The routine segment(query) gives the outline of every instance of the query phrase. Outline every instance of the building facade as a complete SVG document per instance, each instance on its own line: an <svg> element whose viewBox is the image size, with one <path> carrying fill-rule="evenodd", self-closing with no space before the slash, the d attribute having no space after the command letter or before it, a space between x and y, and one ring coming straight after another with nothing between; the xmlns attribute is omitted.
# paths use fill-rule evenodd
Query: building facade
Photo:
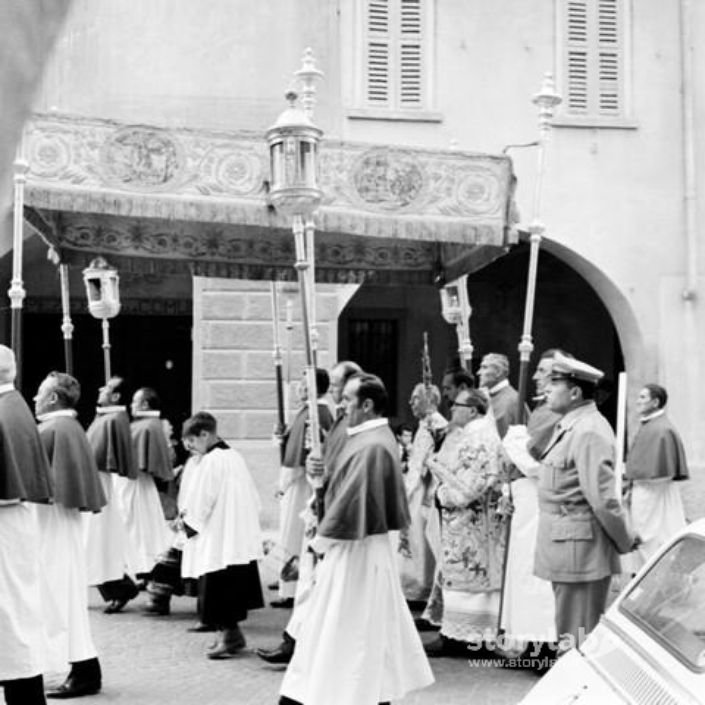
<svg viewBox="0 0 705 705"><path fill-rule="evenodd" d="M276 2L158 0L148 3L75 0L45 72L25 138L30 166L27 197L33 238L26 240L26 330L30 337L58 312L57 275L45 258L47 244L63 251L71 268L72 308L83 311L80 269L100 250L121 270L128 335L138 335L140 315L164 332L192 322L193 340L172 338L152 367L136 364L132 350L120 353L138 377L160 374L164 386L188 387L173 407L208 407L222 415L228 434L270 465L274 399L268 278L293 279L293 250L284 221L266 213L264 132L284 107L282 97L305 47L311 47L325 76L318 87L315 117L325 135L321 182L327 201L320 217L319 324L322 362L374 351L394 393L394 418L404 420L409 391L421 375L421 339L428 331L437 378L458 347L453 329L442 320L436 285L444 278L468 273L475 359L489 351L506 352L515 361L523 312L527 251L524 233L537 213L537 113L531 99L550 70L561 98L547 147L538 216L545 226L539 270L534 332L536 350L558 345L607 370L609 377L627 371L630 403L644 382L655 381L669 388L669 411L683 435L694 468L705 468L702 383L705 379L702 246L698 226L704 217L705 109L705 7L691 0L495 0L296 0ZM296 330L292 342L293 377L302 359ZM176 356L166 348L191 346L176 362L191 369L174 374ZM296 296L288 284L282 298Z"/></svg>

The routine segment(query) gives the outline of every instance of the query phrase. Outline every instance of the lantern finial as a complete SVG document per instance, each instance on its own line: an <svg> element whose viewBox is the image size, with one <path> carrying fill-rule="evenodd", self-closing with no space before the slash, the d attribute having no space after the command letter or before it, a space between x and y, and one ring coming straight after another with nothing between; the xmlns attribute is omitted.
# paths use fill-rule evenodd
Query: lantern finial
<svg viewBox="0 0 705 705"><path fill-rule="evenodd" d="M313 118L313 112L315 104L316 84L325 75L316 66L312 48L308 47L304 52L302 62L302 67L294 73L294 74L301 84L302 104L304 111L309 118Z"/></svg>

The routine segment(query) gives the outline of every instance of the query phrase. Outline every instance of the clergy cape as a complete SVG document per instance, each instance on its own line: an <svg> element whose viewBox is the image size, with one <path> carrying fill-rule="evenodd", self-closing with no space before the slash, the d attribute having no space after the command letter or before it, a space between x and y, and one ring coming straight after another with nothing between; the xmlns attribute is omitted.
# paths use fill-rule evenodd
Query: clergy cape
<svg viewBox="0 0 705 705"><path fill-rule="evenodd" d="M308 417L308 405L306 405L298 411L292 423L286 438L284 455L282 465L291 468L303 466L308 452L306 445L306 433ZM318 405L318 410L319 426L322 431L328 431L331 427L333 423L333 418L329 408L325 403L319 400Z"/></svg>
<svg viewBox="0 0 705 705"><path fill-rule="evenodd" d="M51 484L48 461L37 428L33 415L20 393L13 389L0 395L0 500L22 500L34 502L49 502L53 492Z"/></svg>
<svg viewBox="0 0 705 705"><path fill-rule="evenodd" d="M498 432L501 439L505 436L509 426L522 423L524 422L525 415L520 413L518 404L519 400L518 392L512 386L509 385L501 387L498 391L490 391L490 402Z"/></svg>
<svg viewBox="0 0 705 705"><path fill-rule="evenodd" d="M169 482L174 479L173 468L169 448L160 418L155 416L139 417L132 422L130 427L137 469L151 475L156 479Z"/></svg>
<svg viewBox="0 0 705 705"><path fill-rule="evenodd" d="M322 449L324 469L324 482L328 484L332 472L333 464L338 455L348 438L347 432L348 424L347 416L339 409L327 435Z"/></svg>
<svg viewBox="0 0 705 705"><path fill-rule="evenodd" d="M61 415L48 418L39 424L38 430L49 461L54 487L54 501L69 509L91 512L98 512L108 503L100 480L92 449L80 424L73 416Z"/></svg>
<svg viewBox="0 0 705 705"><path fill-rule="evenodd" d="M410 520L406 496L395 437L389 427L385 425L349 436L334 465L333 472L324 497L324 517L318 528L318 534L330 538L352 540L359 540L369 536L405 528Z"/></svg>
<svg viewBox="0 0 705 705"><path fill-rule="evenodd" d="M94 455L99 471L116 474L132 479L137 478L137 468L134 457L128 416L124 410L114 412L98 413L87 431L88 440L93 449Z"/></svg>
<svg viewBox="0 0 705 705"><path fill-rule="evenodd" d="M688 479L689 475L683 444L678 433L670 421L663 413L653 418L642 422L635 437L627 458L625 476L630 480L651 480L661 478L671 478L676 481Z"/></svg>

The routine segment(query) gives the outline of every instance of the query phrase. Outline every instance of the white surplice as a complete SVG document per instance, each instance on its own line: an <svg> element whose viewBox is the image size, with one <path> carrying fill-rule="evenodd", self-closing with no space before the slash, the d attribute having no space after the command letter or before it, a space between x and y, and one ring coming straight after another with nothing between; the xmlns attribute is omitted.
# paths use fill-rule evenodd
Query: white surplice
<svg viewBox="0 0 705 705"><path fill-rule="evenodd" d="M159 555L169 547L173 539L172 534L164 517L161 501L152 475L138 469L137 477L133 480L117 476L115 481L117 492L127 528L130 545L128 556L128 572L136 574L146 573L152 570Z"/></svg>
<svg viewBox="0 0 705 705"><path fill-rule="evenodd" d="M78 510L55 505L37 505L37 511L41 528L42 546L42 562L47 579L43 583L42 601L44 610L44 621L47 634L47 648L44 672L65 670L68 663L96 658L97 652L91 635L87 599L85 523L89 519Z"/></svg>
<svg viewBox="0 0 705 705"><path fill-rule="evenodd" d="M42 624L40 551L39 526L35 506L23 503L0 503L0 681L34 677L43 672L44 632Z"/></svg>
<svg viewBox="0 0 705 705"><path fill-rule="evenodd" d="M316 570L316 584L297 637L297 646L284 678L281 694L308 705L371 705L400 698L410 691L428 686L434 679L401 589L395 551L388 533L368 536L358 541L333 540L317 537L314 541L317 549L326 548L325 557Z"/></svg>
<svg viewBox="0 0 705 705"><path fill-rule="evenodd" d="M525 476L511 482L511 491L514 508L511 519L511 529L506 568L501 628L505 629L505 639L508 649L521 649L522 644L529 641L552 641L556 640L555 627L555 602L551 583L534 576L534 562L539 516L538 493L538 483L537 479L539 464L528 452L527 447L530 439L526 426L510 426L503 440L504 448L513 463Z"/></svg>
<svg viewBox="0 0 705 705"><path fill-rule="evenodd" d="M411 448L407 470L404 479L411 519L410 525L400 532L399 554L397 559L403 591L407 601L424 601L429 597L434 580L436 565L436 558L440 551L440 547L429 542L440 540L437 515L434 503L435 484L425 464L427 457L432 451L435 443L433 433L445 429L448 424L447 420L436 410L420 420ZM429 518L432 523L431 530L427 533Z"/></svg>
<svg viewBox="0 0 705 705"><path fill-rule="evenodd" d="M678 531L686 526L685 513L678 483L673 482L671 477L646 480L633 480L629 512L634 531L642 541L635 551L623 558L631 568L631 572L637 572L658 549Z"/></svg>
<svg viewBox="0 0 705 705"><path fill-rule="evenodd" d="M555 600L550 582L540 579L533 574L534 560L539 515L537 482L535 478L524 477L511 482L514 509L511 519L511 529L504 588L504 597L501 626L505 631L505 638L515 641L517 647L528 641L554 641L556 637L555 630Z"/></svg>
<svg viewBox="0 0 705 705"><path fill-rule="evenodd" d="M184 522L198 533L186 541L183 551L182 568L182 578L197 578L204 574L222 570L232 565L245 565L262 557L263 547L259 520L260 502L256 487L242 456L234 449L214 448L200 458L194 458L193 465L189 470L193 475L189 483L189 490L180 507Z"/></svg>
<svg viewBox="0 0 705 705"><path fill-rule="evenodd" d="M118 477L115 473L98 472L107 500L107 504L100 513L87 516L86 527L87 536L86 547L88 585L99 585L105 582L121 579L127 571L128 557L131 552L129 536L123 511L115 489Z"/></svg>
<svg viewBox="0 0 705 705"><path fill-rule="evenodd" d="M280 508L280 535L278 545L281 551L283 564L294 556L298 556L300 564L303 553L304 539L304 521L301 515L305 509L311 497L312 491L303 468L299 467L294 468L282 467L280 473L280 487L283 491ZM292 598L296 595L298 579L287 581L279 579L279 598Z"/></svg>

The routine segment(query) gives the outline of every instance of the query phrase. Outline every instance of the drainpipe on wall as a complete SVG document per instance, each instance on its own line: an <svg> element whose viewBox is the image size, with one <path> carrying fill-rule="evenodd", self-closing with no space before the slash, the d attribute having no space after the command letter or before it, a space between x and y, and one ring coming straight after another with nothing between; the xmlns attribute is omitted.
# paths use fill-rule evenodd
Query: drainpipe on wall
<svg viewBox="0 0 705 705"><path fill-rule="evenodd" d="M700 388L700 355L698 321L698 263L695 140L693 77L692 0L680 0L681 69L682 73L681 96L683 141L683 181L684 187L683 210L685 233L684 253L685 259L685 286L681 293L683 304L683 349L685 363L681 371L684 396L685 428L692 466L705 464L705 444L701 436L699 421L702 409L698 392Z"/></svg>
<svg viewBox="0 0 705 705"><path fill-rule="evenodd" d="M684 302L694 302L697 293L698 260L696 202L696 172L694 138L694 115L692 43L691 22L691 0L680 0L681 38L682 92L684 195L685 250L686 282L682 295Z"/></svg>

